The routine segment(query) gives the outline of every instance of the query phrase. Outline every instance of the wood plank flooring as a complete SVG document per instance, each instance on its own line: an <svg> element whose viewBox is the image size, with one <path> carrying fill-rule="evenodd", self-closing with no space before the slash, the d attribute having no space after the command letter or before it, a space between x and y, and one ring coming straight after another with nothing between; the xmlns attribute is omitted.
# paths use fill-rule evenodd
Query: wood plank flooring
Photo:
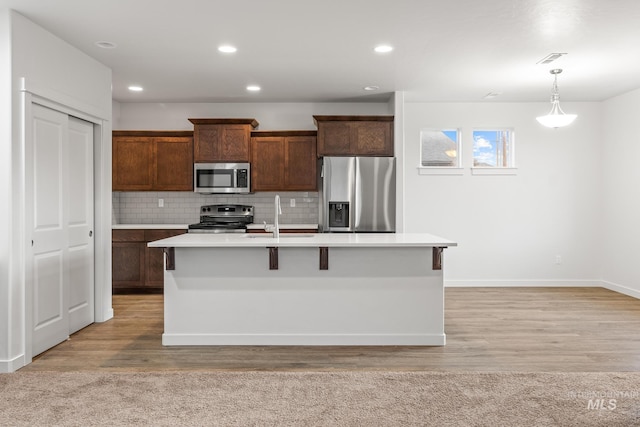
<svg viewBox="0 0 640 427"><path fill-rule="evenodd" d="M92 325L76 333L67 341L42 354L22 371L89 371L228 370L286 370L321 371L346 370L513 371L563 371L568 372L591 371L640 371L640 300L600 288L446 288L445 330L448 344L443 347L408 347L404 346L374 347L255 346L163 347L161 341L163 326L163 304L161 295L117 295L113 297L115 317L107 322Z"/></svg>

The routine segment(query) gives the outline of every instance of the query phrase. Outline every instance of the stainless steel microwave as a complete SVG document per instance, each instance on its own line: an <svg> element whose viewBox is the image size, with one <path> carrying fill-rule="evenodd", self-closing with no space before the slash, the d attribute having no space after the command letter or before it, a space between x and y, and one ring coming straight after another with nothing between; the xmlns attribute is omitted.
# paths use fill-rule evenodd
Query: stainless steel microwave
<svg viewBox="0 0 640 427"><path fill-rule="evenodd" d="M250 193L250 163L194 163L194 191L200 193Z"/></svg>

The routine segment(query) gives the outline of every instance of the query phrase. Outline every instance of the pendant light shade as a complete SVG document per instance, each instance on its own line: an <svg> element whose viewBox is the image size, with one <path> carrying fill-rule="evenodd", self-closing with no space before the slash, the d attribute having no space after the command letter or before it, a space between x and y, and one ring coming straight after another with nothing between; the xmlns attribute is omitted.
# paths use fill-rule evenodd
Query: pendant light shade
<svg viewBox="0 0 640 427"><path fill-rule="evenodd" d="M552 107L550 112L546 115L537 117L537 121L543 125L543 126L555 128L566 126L570 124L576 119L577 115L573 114L565 114L559 104L559 94L557 84L557 75L561 73L563 69L553 69L549 71L554 77L554 81L552 90L551 101Z"/></svg>

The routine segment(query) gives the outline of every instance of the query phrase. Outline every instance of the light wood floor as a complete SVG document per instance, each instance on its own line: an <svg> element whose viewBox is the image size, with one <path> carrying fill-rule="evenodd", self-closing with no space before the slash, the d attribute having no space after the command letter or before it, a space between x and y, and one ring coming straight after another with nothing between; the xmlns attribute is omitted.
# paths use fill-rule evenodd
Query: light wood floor
<svg viewBox="0 0 640 427"><path fill-rule="evenodd" d="M54 370L59 371L101 370L120 371L182 370L404 370L463 371L640 371L640 300L599 288L447 288L445 329L448 344L443 347L349 347L223 346L201 347L190 346L164 347L160 344L163 329L162 296L117 295L113 297L115 317L107 322L91 325L75 334L67 341L42 354L21 370L28 371Z"/></svg>

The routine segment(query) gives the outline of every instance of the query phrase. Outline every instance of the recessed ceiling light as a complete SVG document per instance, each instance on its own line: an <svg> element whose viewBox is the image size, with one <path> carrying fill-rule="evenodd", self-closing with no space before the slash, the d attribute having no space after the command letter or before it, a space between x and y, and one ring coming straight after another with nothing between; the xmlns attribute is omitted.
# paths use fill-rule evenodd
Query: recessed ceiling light
<svg viewBox="0 0 640 427"><path fill-rule="evenodd" d="M363 89L363 90L368 91L374 91L379 90L379 86L371 85L369 86L365 86Z"/></svg>
<svg viewBox="0 0 640 427"><path fill-rule="evenodd" d="M134 85L132 85L128 87L128 90L134 92L139 92L143 91L143 88L140 86Z"/></svg>
<svg viewBox="0 0 640 427"><path fill-rule="evenodd" d="M254 85L250 85L246 87L247 90L252 92L256 92L261 90L260 86Z"/></svg>
<svg viewBox="0 0 640 427"><path fill-rule="evenodd" d="M485 99L492 99L497 97L501 95L503 93L501 92L489 92L482 98Z"/></svg>
<svg viewBox="0 0 640 427"><path fill-rule="evenodd" d="M113 49L117 47L118 46L114 43L107 41L97 41L99 42L95 42L95 45L101 48L106 49Z"/></svg>
<svg viewBox="0 0 640 427"><path fill-rule="evenodd" d="M237 48L233 46L229 45L222 45L218 47L218 51L224 53L235 53L237 50Z"/></svg>
<svg viewBox="0 0 640 427"><path fill-rule="evenodd" d="M389 45L379 45L374 48L374 50L375 52L380 53L387 53L392 51L393 49L393 47Z"/></svg>
<svg viewBox="0 0 640 427"><path fill-rule="evenodd" d="M537 62L536 64L544 64L542 65L548 64L558 59L567 54L568 53L551 53Z"/></svg>

